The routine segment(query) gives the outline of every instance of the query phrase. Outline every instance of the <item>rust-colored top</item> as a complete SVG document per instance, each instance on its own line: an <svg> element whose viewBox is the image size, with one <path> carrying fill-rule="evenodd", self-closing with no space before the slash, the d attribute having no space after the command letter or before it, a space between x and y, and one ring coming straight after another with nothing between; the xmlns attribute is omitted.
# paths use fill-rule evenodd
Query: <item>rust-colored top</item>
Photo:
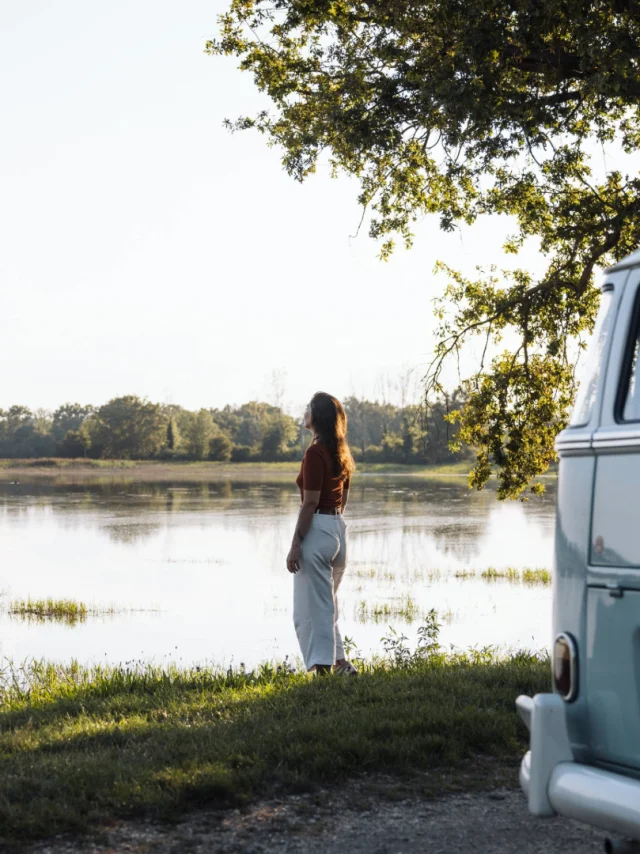
<svg viewBox="0 0 640 854"><path fill-rule="evenodd" d="M333 474L333 462L327 449L321 442L315 442L309 446L305 453L296 483L300 490L301 500L303 496L303 490L314 491L320 491L319 508L336 508L341 506L344 490L349 488L349 479L342 480Z"/></svg>

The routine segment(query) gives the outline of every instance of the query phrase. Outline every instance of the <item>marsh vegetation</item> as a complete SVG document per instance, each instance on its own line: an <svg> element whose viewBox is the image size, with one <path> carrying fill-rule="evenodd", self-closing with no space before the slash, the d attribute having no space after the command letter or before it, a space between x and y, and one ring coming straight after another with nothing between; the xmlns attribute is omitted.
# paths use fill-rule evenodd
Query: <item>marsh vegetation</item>
<svg viewBox="0 0 640 854"><path fill-rule="evenodd" d="M94 471L110 471L104 482L65 474L60 482L49 472L40 480L19 477L20 484L0 483L0 534L7 550L20 556L20 572L0 571L0 587L8 591L0 603L0 624L15 658L39 657L44 653L58 660L75 654L81 662L130 660L141 657L185 666L204 659L253 666L266 657L282 659L297 649L291 616L291 580L282 562L300 501L288 463L246 467L247 476L229 476L224 463L186 463L195 471L194 479L170 480L171 464L144 463L157 474L138 483L135 465L129 465L125 478L101 460ZM553 495L521 505L498 504L491 492L471 493L462 478L385 475L357 476L348 507L349 563L340 594L343 633L357 635L367 655L380 651L380 627L388 625L411 634L431 607L443 615L442 640L459 648L476 645L544 647L549 634L550 590L542 573L529 574L526 568L548 566L553 528ZM10 616L5 603L21 601Z"/></svg>
<svg viewBox="0 0 640 854"><path fill-rule="evenodd" d="M421 618L422 612L418 604L409 594L399 598L395 601L369 603L363 599L354 608L354 618L356 622L363 623L371 622L378 623L389 621L400 621L410 624Z"/></svg>
<svg viewBox="0 0 640 854"><path fill-rule="evenodd" d="M28 598L24 600L14 600L10 602L7 608L9 615L29 620L44 620L48 619L57 620L73 624L79 621L84 621L91 612L88 606L84 603L66 599L34 599Z"/></svg>
<svg viewBox="0 0 640 854"><path fill-rule="evenodd" d="M25 599L17 599L10 601L6 607L6 611L11 617L40 622L51 621L64 623L70 625L83 622L90 617L109 617L118 614L129 613L134 609L113 605L100 606L70 599L55 599L51 598L35 599L29 597Z"/></svg>
<svg viewBox="0 0 640 854"><path fill-rule="evenodd" d="M471 570L460 570L455 572L455 578L462 580L480 579L487 582L505 581L516 584L550 586L552 582L552 575L550 570L541 568L528 568L518 569L514 567L507 567L503 569L498 569L494 567L490 567L482 571Z"/></svg>

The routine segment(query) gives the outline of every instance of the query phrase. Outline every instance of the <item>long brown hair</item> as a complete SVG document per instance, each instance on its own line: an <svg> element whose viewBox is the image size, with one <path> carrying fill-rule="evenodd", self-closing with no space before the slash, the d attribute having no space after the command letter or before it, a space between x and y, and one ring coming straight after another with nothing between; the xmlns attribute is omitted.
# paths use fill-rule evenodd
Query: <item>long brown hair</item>
<svg viewBox="0 0 640 854"><path fill-rule="evenodd" d="M317 392L312 398L310 404L311 422L319 440L324 444L333 459L334 475L343 480L349 479L355 469L355 464L347 440L347 415L341 403L333 396L323 392Z"/></svg>

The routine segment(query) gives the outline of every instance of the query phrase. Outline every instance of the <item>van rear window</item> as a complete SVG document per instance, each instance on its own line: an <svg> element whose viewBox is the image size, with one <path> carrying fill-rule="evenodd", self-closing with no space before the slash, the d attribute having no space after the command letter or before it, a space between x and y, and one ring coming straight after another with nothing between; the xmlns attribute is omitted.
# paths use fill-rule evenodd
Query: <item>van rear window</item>
<svg viewBox="0 0 640 854"><path fill-rule="evenodd" d="M632 318L632 322L623 371L617 410L618 421L640 421L640 376L638 376L638 359L640 347L640 292L636 298L636 302Z"/></svg>
<svg viewBox="0 0 640 854"><path fill-rule="evenodd" d="M585 359L578 375L578 390L574 407L569 424L572 427L584 426L589 422L596 398L603 354L611 329L611 308L613 300L613 286L604 287L601 297L600 306L593 333L587 351Z"/></svg>

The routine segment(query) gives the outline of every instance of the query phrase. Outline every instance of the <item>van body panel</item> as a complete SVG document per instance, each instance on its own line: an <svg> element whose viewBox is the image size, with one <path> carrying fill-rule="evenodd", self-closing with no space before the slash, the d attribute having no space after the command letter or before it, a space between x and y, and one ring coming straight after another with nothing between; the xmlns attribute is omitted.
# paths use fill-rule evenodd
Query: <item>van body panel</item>
<svg viewBox="0 0 640 854"><path fill-rule="evenodd" d="M640 507L637 493L640 480L640 423L617 421L617 407L625 357L632 325L633 310L640 282L640 269L627 270L624 287L620 289L619 309L606 371L600 381L603 388L600 422L592 437L592 445L595 456L595 470L587 579L587 642L583 667L589 720L590 760L611 765L640 768Z"/></svg>
<svg viewBox="0 0 640 854"><path fill-rule="evenodd" d="M564 429L557 437L556 448L560 459L558 481L553 579L553 641L558 634L565 632L573 637L579 651L586 649L587 615L587 570L590 554L592 510L596 463L592 442L593 436L599 425L605 397L604 388L618 311L624 296L624 285L628 277L628 271L606 276L605 282L611 301L608 312L608 332L600 357L597 374L598 387L588 417L584 423ZM589 734L588 704L586 692L580 688L576 700L567 705L565 711L567 733L574 758L578 761L591 761L592 755Z"/></svg>
<svg viewBox="0 0 640 854"><path fill-rule="evenodd" d="M620 572L621 567L617 565L615 566L589 566L587 569L587 583L588 587L602 588L613 592L614 596L616 591L633 590L640 590L640 568L630 567L623 567L624 571L623 577Z"/></svg>
<svg viewBox="0 0 640 854"><path fill-rule="evenodd" d="M627 591L621 596L612 596L610 590L590 588L587 597L587 642L585 650L586 666L586 694L589 722L589 740L592 759L623 766L640 766L640 591ZM603 626L607 633L603 635Z"/></svg>
<svg viewBox="0 0 640 854"><path fill-rule="evenodd" d="M595 453L596 451L601 454L610 454L633 453L640 451L640 431L636 425L627 425L626 431L601 429L594 434L592 445Z"/></svg>
<svg viewBox="0 0 640 854"><path fill-rule="evenodd" d="M640 567L640 504L638 500L638 486L640 482L640 449L634 453L614 454L597 454L590 552L590 563L594 566L625 568ZM629 573L619 575L620 580L626 582L630 580Z"/></svg>
<svg viewBox="0 0 640 854"><path fill-rule="evenodd" d="M620 261L605 270L605 275L609 275L613 273L633 267L640 266L640 248L624 258Z"/></svg>
<svg viewBox="0 0 640 854"><path fill-rule="evenodd" d="M553 638L563 632L571 634L577 643L578 650L584 649L586 642L586 586L585 569L588 562L589 527L595 460L588 450L582 456L561 454L558 478L555 541L553 575ZM580 691L577 700L566 707L566 724L568 737L574 757L578 760L585 759L589 756L588 720L585 696Z"/></svg>

